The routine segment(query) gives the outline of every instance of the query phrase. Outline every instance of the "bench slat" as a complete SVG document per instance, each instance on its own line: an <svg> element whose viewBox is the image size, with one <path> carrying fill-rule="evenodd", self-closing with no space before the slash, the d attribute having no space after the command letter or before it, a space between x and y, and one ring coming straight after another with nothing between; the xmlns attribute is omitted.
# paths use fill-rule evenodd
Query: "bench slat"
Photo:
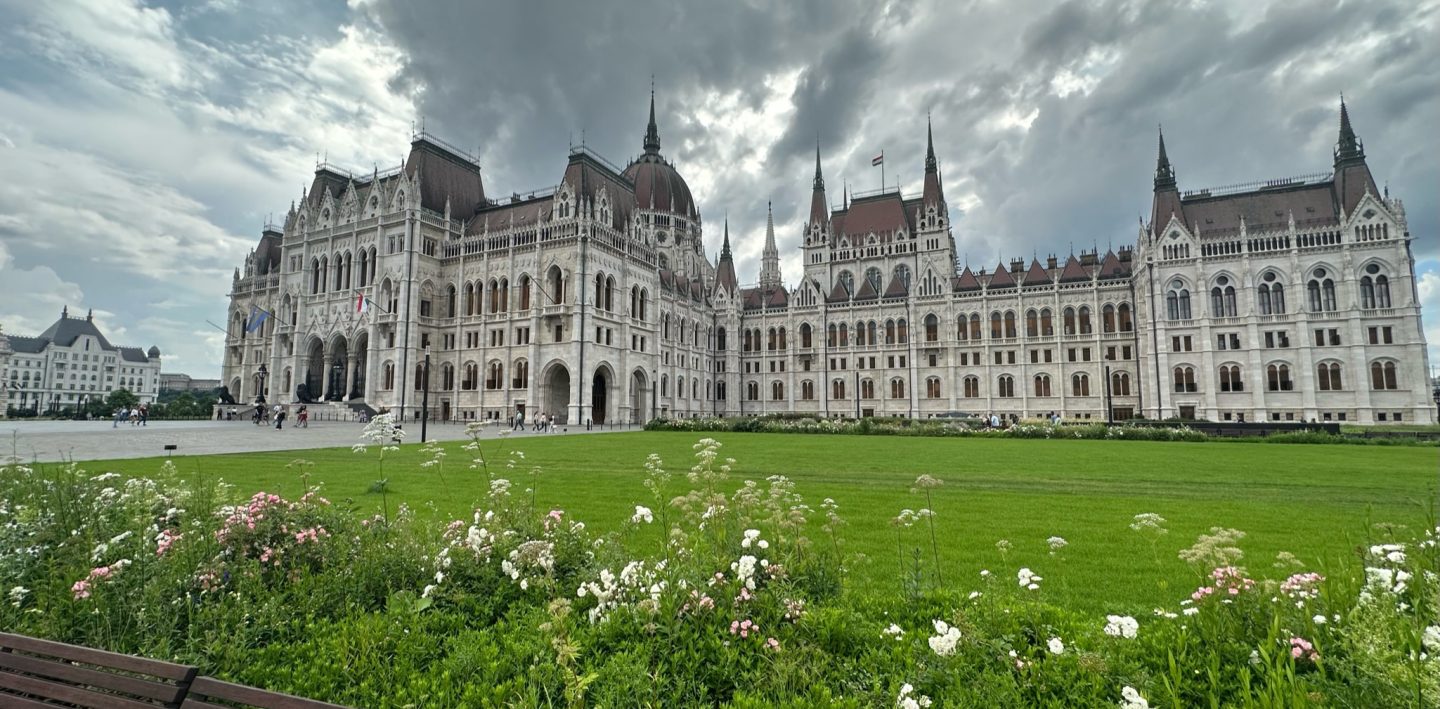
<svg viewBox="0 0 1440 709"><path fill-rule="evenodd" d="M233 709L232 706L217 704L197 699L192 696L187 696L185 702L181 705L181 709Z"/></svg>
<svg viewBox="0 0 1440 709"><path fill-rule="evenodd" d="M8 633L0 633L0 650L11 649L123 670L180 682L192 679L197 668L168 662L34 638Z"/></svg>
<svg viewBox="0 0 1440 709"><path fill-rule="evenodd" d="M16 674L9 672L0 672L0 698L6 698L6 689L25 695L61 701L89 709L155 709L156 704L137 701L116 695L101 693L74 686Z"/></svg>
<svg viewBox="0 0 1440 709"><path fill-rule="evenodd" d="M178 685L161 683L130 676L101 671L15 652L0 652L0 667L84 687L96 687L160 701L166 703L177 703L184 689Z"/></svg>
<svg viewBox="0 0 1440 709"><path fill-rule="evenodd" d="M222 681L211 677L200 676L194 679L182 709L193 707L204 709L208 704L200 704L202 700L214 699L242 703L262 709L346 709L340 705L333 704L255 688Z"/></svg>

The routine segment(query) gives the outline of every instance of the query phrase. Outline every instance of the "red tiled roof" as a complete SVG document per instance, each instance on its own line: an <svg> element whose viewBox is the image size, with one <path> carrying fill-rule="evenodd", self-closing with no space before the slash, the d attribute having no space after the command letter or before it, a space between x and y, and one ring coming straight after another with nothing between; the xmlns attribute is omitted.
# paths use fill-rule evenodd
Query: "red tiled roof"
<svg viewBox="0 0 1440 709"><path fill-rule="evenodd" d="M967 265L955 283L955 289L963 291L970 290L980 290L982 285Z"/></svg>
<svg viewBox="0 0 1440 709"><path fill-rule="evenodd" d="M1075 256L1071 254L1064 267L1060 275L1060 282L1065 283L1082 281L1090 279L1090 275Z"/></svg>
<svg viewBox="0 0 1440 709"><path fill-rule="evenodd" d="M888 193L877 197L852 201L843 223L843 232L852 236L852 244L858 245L855 239L873 233L883 237L901 229L910 230L902 201L897 193ZM835 233L842 233L838 226Z"/></svg>
<svg viewBox="0 0 1440 709"><path fill-rule="evenodd" d="M1037 259L1032 259L1032 263L1024 276L1023 281L1024 285L1029 285L1048 284L1052 282L1050 275L1040 264Z"/></svg>
<svg viewBox="0 0 1440 709"><path fill-rule="evenodd" d="M998 265L987 286L990 288L1015 287L1016 283L1014 279L1007 270L1002 262Z"/></svg>
<svg viewBox="0 0 1440 709"><path fill-rule="evenodd" d="M1128 276L1130 272L1128 269L1124 268L1120 260L1113 251L1108 251L1101 264L1099 274L1099 278L1104 279L1118 278Z"/></svg>
<svg viewBox="0 0 1440 709"><path fill-rule="evenodd" d="M908 288L897 274L892 276L891 282L887 287L884 293L884 298L894 298L905 297L908 293Z"/></svg>

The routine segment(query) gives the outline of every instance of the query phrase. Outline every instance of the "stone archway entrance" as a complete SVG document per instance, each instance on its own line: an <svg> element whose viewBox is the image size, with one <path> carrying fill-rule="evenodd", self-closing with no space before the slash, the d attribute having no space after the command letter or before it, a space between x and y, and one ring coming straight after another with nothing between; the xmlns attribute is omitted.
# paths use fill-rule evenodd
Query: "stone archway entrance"
<svg viewBox="0 0 1440 709"><path fill-rule="evenodd" d="M339 401L346 398L346 370L348 350L346 341L342 338L338 338L331 343L328 359L328 366L326 372L326 382L325 401Z"/></svg>
<svg viewBox="0 0 1440 709"><path fill-rule="evenodd" d="M591 421L595 424L603 424L607 422L609 400L610 378L608 370L603 368L596 371L592 382L591 411Z"/></svg>
<svg viewBox="0 0 1440 709"><path fill-rule="evenodd" d="M307 349L306 366L306 371L303 383L307 389L303 397L297 391L296 398L302 401L319 401L322 397L325 380L324 376L326 365L324 358L323 343L318 339L313 339Z"/></svg>
<svg viewBox="0 0 1440 709"><path fill-rule="evenodd" d="M632 375L630 397L631 423L645 424L648 408L645 373L637 368Z"/></svg>
<svg viewBox="0 0 1440 709"><path fill-rule="evenodd" d="M570 376L567 368L560 364L555 364L547 371L544 381L545 390L541 397L543 404L542 412L550 415L556 423L563 424L568 422L568 418L571 384Z"/></svg>

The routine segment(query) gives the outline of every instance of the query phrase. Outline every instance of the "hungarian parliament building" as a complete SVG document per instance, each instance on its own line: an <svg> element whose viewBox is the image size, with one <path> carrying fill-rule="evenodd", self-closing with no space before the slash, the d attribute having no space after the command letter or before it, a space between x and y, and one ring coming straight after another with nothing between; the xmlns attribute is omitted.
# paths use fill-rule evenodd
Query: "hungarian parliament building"
<svg viewBox="0 0 1440 709"><path fill-rule="evenodd" d="M1404 204L1378 189L1342 101L1331 172L1183 193L1160 136L1151 210L1132 247L986 265L960 264L931 136L918 196L892 189L846 196L837 210L828 199L818 149L802 243L803 273L782 275L771 217L757 283L743 286L734 266L727 224L716 263L706 258L703 222L686 182L662 154L652 98L642 154L622 169L586 148L572 148L554 189L498 197L486 188L476 159L425 133L415 136L403 166L360 176L322 164L281 225L268 225L232 281L222 380L238 401L314 402L390 411L403 419L486 420L545 414L564 424L641 422L660 417L746 416L782 413L819 417L1060 416L1069 421L1173 418L1257 422L1433 423L1436 418Z"/></svg>

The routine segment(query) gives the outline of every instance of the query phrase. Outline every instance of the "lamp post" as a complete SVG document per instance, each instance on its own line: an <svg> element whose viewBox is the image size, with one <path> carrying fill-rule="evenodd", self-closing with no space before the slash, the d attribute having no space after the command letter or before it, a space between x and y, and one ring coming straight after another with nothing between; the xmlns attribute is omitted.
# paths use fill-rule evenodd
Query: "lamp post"
<svg viewBox="0 0 1440 709"><path fill-rule="evenodd" d="M1104 366L1104 377L1105 397L1107 412L1107 423L1113 425L1114 423L1113 410L1113 402L1111 386L1111 369L1109 365Z"/></svg>
<svg viewBox="0 0 1440 709"><path fill-rule="evenodd" d="M264 394L265 390L265 381L269 372L266 366L263 362L258 368L255 376L257 383L257 392L256 403L262 405L266 403Z"/></svg>
<svg viewBox="0 0 1440 709"><path fill-rule="evenodd" d="M424 350L424 370L422 378L422 411L421 434L421 443L425 443L427 438L428 406L429 376L431 349L427 346Z"/></svg>

